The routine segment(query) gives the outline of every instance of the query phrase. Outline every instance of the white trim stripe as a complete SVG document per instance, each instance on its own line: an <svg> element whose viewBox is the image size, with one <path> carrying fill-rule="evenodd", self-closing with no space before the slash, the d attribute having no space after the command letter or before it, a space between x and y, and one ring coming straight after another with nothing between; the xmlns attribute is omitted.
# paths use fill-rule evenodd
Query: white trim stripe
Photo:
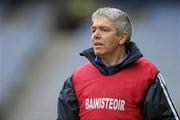
<svg viewBox="0 0 180 120"><path fill-rule="evenodd" d="M173 113L176 120L179 120L177 113L174 107L169 95L167 90L165 86L165 83L161 74L159 73L158 72L158 77L160 81L160 84L163 89L163 91L168 102Z"/></svg>
<svg viewBox="0 0 180 120"><path fill-rule="evenodd" d="M162 81L165 86L166 84L161 74L162 73L157 74L159 75L159 77Z"/></svg>

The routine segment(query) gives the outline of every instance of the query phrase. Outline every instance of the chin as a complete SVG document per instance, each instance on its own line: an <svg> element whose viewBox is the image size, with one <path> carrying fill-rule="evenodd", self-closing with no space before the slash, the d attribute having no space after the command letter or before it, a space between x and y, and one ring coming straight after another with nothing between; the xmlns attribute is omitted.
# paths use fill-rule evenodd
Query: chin
<svg viewBox="0 0 180 120"><path fill-rule="evenodd" d="M96 56L102 56L104 53L101 51L95 50L94 53Z"/></svg>
<svg viewBox="0 0 180 120"><path fill-rule="evenodd" d="M97 56L103 56L101 55L105 54L105 50L101 48L97 47L94 47L93 50L94 50L94 54Z"/></svg>

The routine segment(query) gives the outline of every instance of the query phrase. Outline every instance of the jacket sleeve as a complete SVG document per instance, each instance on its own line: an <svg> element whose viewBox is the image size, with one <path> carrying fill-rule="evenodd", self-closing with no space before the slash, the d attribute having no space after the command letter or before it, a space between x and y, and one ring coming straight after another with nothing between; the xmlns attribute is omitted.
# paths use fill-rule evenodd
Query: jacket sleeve
<svg viewBox="0 0 180 120"><path fill-rule="evenodd" d="M77 98L75 94L75 91L74 91L71 78L70 78L66 80L62 89L60 92L58 100L58 113L57 120L79 120L79 106Z"/></svg>
<svg viewBox="0 0 180 120"><path fill-rule="evenodd" d="M145 120L179 120L179 117L177 112L173 104L164 82L162 77L160 73L158 73L155 78L154 81L149 88L145 97L144 104L144 114Z"/></svg>

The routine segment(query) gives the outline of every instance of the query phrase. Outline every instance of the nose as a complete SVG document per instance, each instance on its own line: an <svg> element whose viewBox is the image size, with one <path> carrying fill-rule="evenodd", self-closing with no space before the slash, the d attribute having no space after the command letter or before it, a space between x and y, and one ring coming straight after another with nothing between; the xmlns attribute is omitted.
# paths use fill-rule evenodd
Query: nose
<svg viewBox="0 0 180 120"><path fill-rule="evenodd" d="M99 30L97 30L92 34L93 38L94 39L101 39L101 35Z"/></svg>

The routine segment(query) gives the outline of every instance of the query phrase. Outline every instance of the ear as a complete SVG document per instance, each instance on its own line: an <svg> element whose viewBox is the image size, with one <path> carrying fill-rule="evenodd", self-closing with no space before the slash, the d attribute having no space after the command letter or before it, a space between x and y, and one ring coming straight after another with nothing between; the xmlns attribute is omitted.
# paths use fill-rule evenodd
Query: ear
<svg viewBox="0 0 180 120"><path fill-rule="evenodd" d="M122 45L124 44L128 36L128 32L122 32L119 37L119 44Z"/></svg>

